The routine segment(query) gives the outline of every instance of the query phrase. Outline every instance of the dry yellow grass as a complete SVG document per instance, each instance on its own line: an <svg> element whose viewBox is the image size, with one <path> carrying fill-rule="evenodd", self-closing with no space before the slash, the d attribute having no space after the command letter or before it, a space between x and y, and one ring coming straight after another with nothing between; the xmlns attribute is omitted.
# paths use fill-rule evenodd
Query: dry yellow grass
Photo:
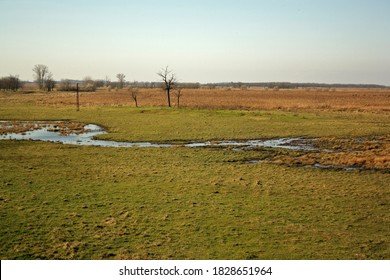
<svg viewBox="0 0 390 280"><path fill-rule="evenodd" d="M289 110L293 111L297 110L354 111L381 112L390 112L390 89L323 89L319 88L313 89L293 89L279 90L255 88L243 89L236 89L222 88L220 89L186 89L182 90L182 96L180 100L180 106L190 108L223 109L234 109ZM0 93L0 101L5 98L9 102L13 101L17 102L21 101L60 106L73 105L76 101L75 92L54 92L52 93L31 93L27 94L9 93ZM100 89L96 92L88 93L81 93L80 101L82 106L108 105L113 106L134 106L130 91L126 89L109 91ZM138 96L139 106L166 106L167 102L165 92L160 89L141 89ZM173 91L172 98L172 105L176 106L176 98Z"/></svg>
<svg viewBox="0 0 390 280"><path fill-rule="evenodd" d="M304 166L315 166L315 165L327 167L354 168L382 170L388 172L390 169L390 140L389 136L382 136L378 137L353 139L320 138L313 141L312 144L321 150L306 151L296 154L297 153L279 155L275 156L267 161L282 164Z"/></svg>

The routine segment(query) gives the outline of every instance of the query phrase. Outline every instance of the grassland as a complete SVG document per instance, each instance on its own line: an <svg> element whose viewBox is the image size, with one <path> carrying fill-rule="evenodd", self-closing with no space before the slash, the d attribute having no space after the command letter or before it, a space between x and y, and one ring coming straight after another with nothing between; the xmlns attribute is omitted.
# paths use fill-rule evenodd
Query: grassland
<svg viewBox="0 0 390 280"><path fill-rule="evenodd" d="M250 159L266 157L272 152L285 157L285 152L266 149L238 152L231 149L190 149L182 147L164 148L108 148L75 146L27 141L0 141L0 259L386 259L390 259L389 230L390 175L387 170L373 170L351 171L314 169L263 162L252 164L245 163ZM105 139L134 141L175 142L194 140L267 138L290 136L347 138L362 137L387 137L390 133L387 93L379 92L383 103L376 105L369 97L353 106L347 102L342 106L320 108L300 100L279 110L262 106L261 100L251 109L223 110L229 106L218 99L206 106L189 106L181 110L156 107L133 108L121 101L111 102L126 91L84 94L92 101L83 105L80 112L76 112L70 93L21 95L1 93L0 119L39 120L69 120L103 125L110 132L100 137ZM115 96L106 99L104 105L101 96Z"/></svg>
<svg viewBox="0 0 390 280"><path fill-rule="evenodd" d="M332 89L282 89L278 90L257 88L239 89L222 88L218 89L185 89L181 90L180 106L186 108L211 109L218 109L273 110L296 111L354 111L377 112L390 112L390 89L350 89L346 88ZM100 89L96 92L89 93L83 92L80 98L81 106L135 106L129 89L111 90ZM75 106L75 92L56 92L56 94L39 93L22 95L18 94L0 94L0 100L6 98L7 102L19 102L23 101L29 103L51 105L56 107L61 106ZM140 89L138 95L138 102L142 107L159 106L166 106L167 102L164 92L160 89ZM172 103L175 107L177 102L174 91L172 95Z"/></svg>

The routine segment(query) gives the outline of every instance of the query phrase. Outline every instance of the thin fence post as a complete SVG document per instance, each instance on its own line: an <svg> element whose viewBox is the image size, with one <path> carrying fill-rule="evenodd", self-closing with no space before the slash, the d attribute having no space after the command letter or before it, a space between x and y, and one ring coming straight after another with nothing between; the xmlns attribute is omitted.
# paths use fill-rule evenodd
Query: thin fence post
<svg viewBox="0 0 390 280"><path fill-rule="evenodd" d="M79 96L79 85L77 82L76 86L77 96L77 111L80 111Z"/></svg>

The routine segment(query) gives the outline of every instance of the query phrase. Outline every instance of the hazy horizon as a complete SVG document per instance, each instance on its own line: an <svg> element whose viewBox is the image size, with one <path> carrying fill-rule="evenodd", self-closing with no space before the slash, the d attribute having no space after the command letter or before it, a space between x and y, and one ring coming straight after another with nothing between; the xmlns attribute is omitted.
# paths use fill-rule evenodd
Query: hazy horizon
<svg viewBox="0 0 390 280"><path fill-rule="evenodd" d="M252 0L230 1L182 1L174 0L158 1L154 0L134 1L114 0L110 1L90 0L50 1L0 0L0 35L2 39L0 55L0 77L18 74L21 80L33 81L33 65L46 64L56 80L69 78L79 80L87 76L97 79L103 79L107 76L114 82L116 73L125 73L127 81L158 81L157 72L168 64L181 82L282 82L315 83L368 84L390 85L390 1L380 0L311 1L303 0L258 1Z"/></svg>

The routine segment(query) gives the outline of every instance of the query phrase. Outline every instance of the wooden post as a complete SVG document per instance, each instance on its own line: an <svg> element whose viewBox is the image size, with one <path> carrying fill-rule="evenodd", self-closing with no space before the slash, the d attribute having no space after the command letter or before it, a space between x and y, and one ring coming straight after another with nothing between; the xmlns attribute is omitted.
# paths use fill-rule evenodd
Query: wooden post
<svg viewBox="0 0 390 280"><path fill-rule="evenodd" d="M79 96L79 85L77 82L76 86L77 96L77 111L80 111Z"/></svg>

